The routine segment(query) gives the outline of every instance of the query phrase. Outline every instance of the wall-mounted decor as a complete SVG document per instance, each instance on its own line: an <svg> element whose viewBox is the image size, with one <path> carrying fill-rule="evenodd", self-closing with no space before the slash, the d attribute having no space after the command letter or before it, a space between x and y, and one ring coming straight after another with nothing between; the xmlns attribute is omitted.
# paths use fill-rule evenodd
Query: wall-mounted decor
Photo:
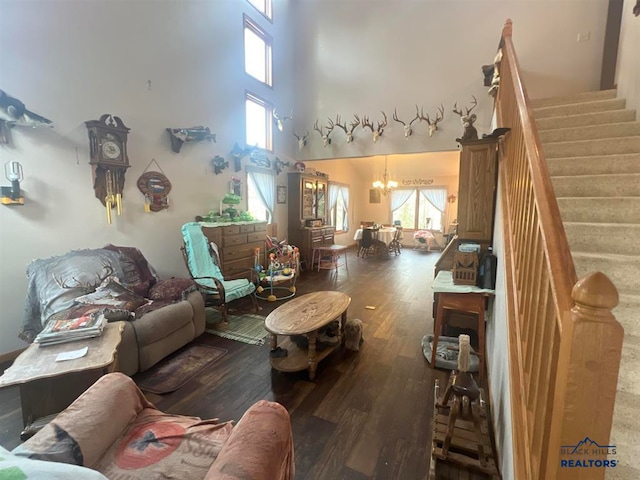
<svg viewBox="0 0 640 480"><path fill-rule="evenodd" d="M23 126L28 127L38 127L42 126L53 127L52 121L44 117L26 109L24 103L16 98L9 95L4 91L0 89L0 119L5 127Z"/></svg>
<svg viewBox="0 0 640 480"><path fill-rule="evenodd" d="M270 160L265 152L258 149L254 149L250 154L250 161L254 164L259 167L270 168L271 164Z"/></svg>
<svg viewBox="0 0 640 480"><path fill-rule="evenodd" d="M348 129L346 121L342 125L340 115L337 115L335 124L339 127L344 131L346 135L347 143L352 143L354 139L353 133L356 127L360 124L360 120L358 115L354 113L354 121L351 122Z"/></svg>
<svg viewBox="0 0 640 480"><path fill-rule="evenodd" d="M305 135L299 135L294 129L293 131L293 135L297 138L298 144L298 150L301 151L307 144L307 139L309 135L309 134L308 130Z"/></svg>
<svg viewBox="0 0 640 480"><path fill-rule="evenodd" d="M456 138L456 141L476 140L478 137L477 130L473 125L477 118L476 114L469 114L477 105L477 100L474 95L473 98L472 107L465 107L465 113L463 113L462 109L458 109L456 102L452 111L460 116L460 121L464 129L462 138Z"/></svg>
<svg viewBox="0 0 640 480"><path fill-rule="evenodd" d="M401 186L410 186L414 187L417 186L428 186L433 184L434 183L434 179L419 178L415 178L411 179L402 179L400 182Z"/></svg>
<svg viewBox="0 0 640 480"><path fill-rule="evenodd" d="M233 149L230 153L234 161L234 168L235 172L239 172L241 169L241 160L246 156L252 153L258 147L248 147L240 148L238 143L234 143Z"/></svg>
<svg viewBox="0 0 640 480"><path fill-rule="evenodd" d="M236 176L232 176L231 178L230 185L230 193L232 193L240 197L242 196L241 188L242 186L242 179Z"/></svg>
<svg viewBox="0 0 640 480"><path fill-rule="evenodd" d="M282 172L284 167L289 167L291 163L287 162L284 162L279 159L279 157L276 157L274 161L276 173L278 175Z"/></svg>
<svg viewBox="0 0 640 480"><path fill-rule="evenodd" d="M119 117L104 113L99 120L86 121L85 124L88 129L90 148L90 162L92 169L95 195L107 209L107 221L111 224L111 210L115 207L119 216L121 214L122 204L122 195L126 170L130 167L127 151L127 138L129 130Z"/></svg>
<svg viewBox="0 0 640 480"><path fill-rule="evenodd" d="M368 116L363 116L362 123L362 128L364 129L367 127L371 129L373 142L376 143L383 134L384 130L388 123L386 113L383 111L381 111L384 119L383 122L377 122L377 126L374 130L373 124L374 123L370 121Z"/></svg>
<svg viewBox="0 0 640 480"><path fill-rule="evenodd" d="M279 131L282 132L284 131L284 124L286 120L292 120L293 118L293 110L292 110L290 115L288 116L282 116L278 114L276 109L274 108L272 115L273 115L274 123Z"/></svg>
<svg viewBox="0 0 640 480"><path fill-rule="evenodd" d="M369 203L373 204L376 203L381 203L381 193L380 189L376 188L374 188L369 190Z"/></svg>
<svg viewBox="0 0 640 480"><path fill-rule="evenodd" d="M222 156L216 155L210 162L211 166L213 170L216 175L220 174L224 169L228 168L229 164L228 160L227 162Z"/></svg>
<svg viewBox="0 0 640 480"><path fill-rule="evenodd" d="M146 171L153 162L162 170L156 160L152 160L137 181L137 186L144 196L145 202L145 212L157 212L169 207L167 196L171 190L171 184L163 172L153 171Z"/></svg>
<svg viewBox="0 0 640 480"><path fill-rule="evenodd" d="M10 161L5 164L5 175L7 180L11 182L11 186L2 186L0 192L0 203L4 205L24 205L24 197L21 195L20 182L24 179L22 165L16 161Z"/></svg>
<svg viewBox="0 0 640 480"><path fill-rule="evenodd" d="M286 204L287 202L287 195L286 186L277 186L277 203L280 204Z"/></svg>
<svg viewBox="0 0 640 480"><path fill-rule="evenodd" d="M216 142L216 134L212 134L208 127L198 126L185 128L166 128L166 129L170 136L172 149L175 153L179 153L181 148L184 143L194 143L206 140Z"/></svg>

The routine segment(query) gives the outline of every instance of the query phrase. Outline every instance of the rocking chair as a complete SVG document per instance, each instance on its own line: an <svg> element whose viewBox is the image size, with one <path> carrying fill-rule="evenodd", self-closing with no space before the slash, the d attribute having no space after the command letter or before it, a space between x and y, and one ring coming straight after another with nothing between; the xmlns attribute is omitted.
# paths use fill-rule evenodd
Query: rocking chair
<svg viewBox="0 0 640 480"><path fill-rule="evenodd" d="M246 278L231 280L226 280L221 272L217 245L213 243L209 244L208 240L202 231L200 224L196 222L191 222L183 225L182 230L184 244L181 249L185 263L191 277L196 283L204 298L206 306L215 306L221 311L223 322L227 323L228 304L235 300L250 296L256 312L260 310L254 294L257 286ZM253 279L255 273L252 269L247 269Z"/></svg>

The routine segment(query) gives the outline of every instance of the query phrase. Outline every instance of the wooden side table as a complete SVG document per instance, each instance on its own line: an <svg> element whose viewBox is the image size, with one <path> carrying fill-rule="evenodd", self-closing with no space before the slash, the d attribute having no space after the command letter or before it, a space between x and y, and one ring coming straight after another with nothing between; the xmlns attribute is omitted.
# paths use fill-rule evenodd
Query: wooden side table
<svg viewBox="0 0 640 480"><path fill-rule="evenodd" d="M329 269L327 270L335 269L337 274L339 266L344 265L348 271L347 256L346 251L348 247L343 245L333 245L328 245L315 247L313 250L312 259L312 265L314 265L316 254L317 251L318 255L318 272L322 269ZM343 252L344 262L340 264L340 257ZM322 259L326 257L331 257L327 261Z"/></svg>
<svg viewBox="0 0 640 480"><path fill-rule="evenodd" d="M453 284L452 271L439 271L433 284L434 296L434 337L432 346L431 365L434 369L439 338L443 326L448 322L447 312L456 311L476 315L477 320L476 329L478 337L479 376L482 380L484 376L485 352L485 301L488 296L494 295L494 291L489 289L482 289L475 286Z"/></svg>
<svg viewBox="0 0 640 480"><path fill-rule="evenodd" d="M81 394L101 376L117 369L117 348L121 341L125 322L106 323L102 334L98 337L44 347L32 343L24 352L22 352L0 378L0 388L18 385L20 390L22 412L25 429L21 435L25 438L36 433L29 427L35 420L58 413L67 407ZM59 353L81 349L88 346L87 354L80 358L59 362L54 361Z"/></svg>

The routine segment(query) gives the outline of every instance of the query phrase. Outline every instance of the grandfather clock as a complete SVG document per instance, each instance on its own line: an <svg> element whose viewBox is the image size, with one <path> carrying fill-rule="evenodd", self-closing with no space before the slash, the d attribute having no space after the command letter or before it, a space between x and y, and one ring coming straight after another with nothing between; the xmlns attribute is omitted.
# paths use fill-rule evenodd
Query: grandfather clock
<svg viewBox="0 0 640 480"><path fill-rule="evenodd" d="M123 190L126 170L130 167L127 151L127 136L130 129L126 127L119 117L104 113L99 120L85 121L88 130L90 150L90 164L92 165L93 183L95 195L107 209L107 220L111 224L111 210L116 207L117 215L121 214Z"/></svg>

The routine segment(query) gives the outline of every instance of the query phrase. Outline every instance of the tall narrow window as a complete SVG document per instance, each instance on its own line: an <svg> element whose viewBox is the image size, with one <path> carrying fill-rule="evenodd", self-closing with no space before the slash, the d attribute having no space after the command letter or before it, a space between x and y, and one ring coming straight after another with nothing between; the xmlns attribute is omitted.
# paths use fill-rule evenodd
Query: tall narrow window
<svg viewBox="0 0 640 480"><path fill-rule="evenodd" d="M349 191L349 186L347 185L331 182L329 185L329 212L330 224L336 227L336 231L345 232L349 230L348 219Z"/></svg>
<svg viewBox="0 0 640 480"><path fill-rule="evenodd" d="M267 19L272 20L272 0L248 0L248 2L256 8L260 13L264 15Z"/></svg>
<svg viewBox="0 0 640 480"><path fill-rule="evenodd" d="M246 144L250 146L255 146L272 152L272 122L270 121L272 117L273 107L266 101L252 94L247 92L245 97L246 115Z"/></svg>
<svg viewBox="0 0 640 480"><path fill-rule="evenodd" d="M245 72L268 86L272 86L272 38L254 22L250 18L244 15L244 39L245 61Z"/></svg>

